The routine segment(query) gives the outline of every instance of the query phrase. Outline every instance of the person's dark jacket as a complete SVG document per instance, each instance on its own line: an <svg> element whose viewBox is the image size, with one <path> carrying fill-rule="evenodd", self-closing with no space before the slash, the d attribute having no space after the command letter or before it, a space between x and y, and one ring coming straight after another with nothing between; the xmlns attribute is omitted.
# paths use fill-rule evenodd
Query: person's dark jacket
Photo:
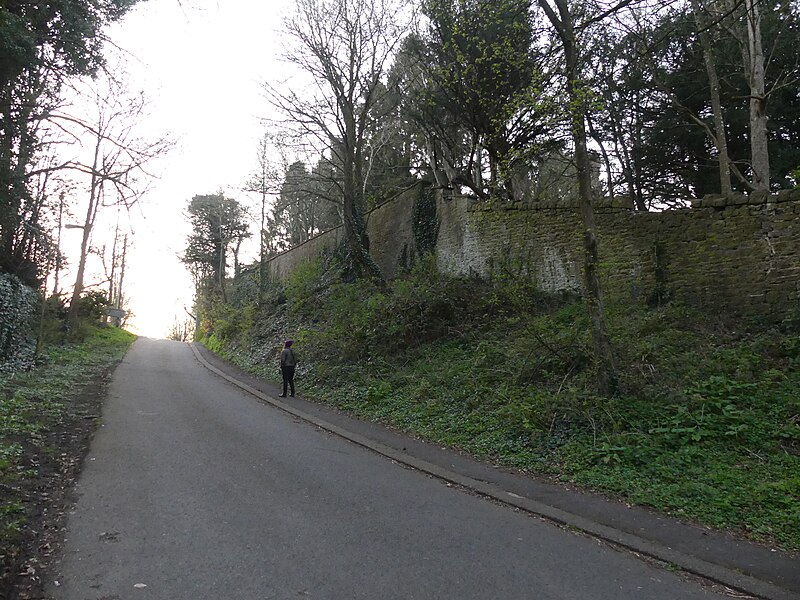
<svg viewBox="0 0 800 600"><path fill-rule="evenodd" d="M296 367L298 361L293 349L291 348L284 348L281 354L280 361L281 367Z"/></svg>

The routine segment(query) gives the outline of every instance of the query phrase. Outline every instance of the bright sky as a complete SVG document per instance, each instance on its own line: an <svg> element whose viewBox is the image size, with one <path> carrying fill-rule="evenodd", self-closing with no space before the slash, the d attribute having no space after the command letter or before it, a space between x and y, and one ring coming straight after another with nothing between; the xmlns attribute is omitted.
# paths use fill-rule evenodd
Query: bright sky
<svg viewBox="0 0 800 600"><path fill-rule="evenodd" d="M281 16L292 8L292 0L182 0L150 0L143 2L108 32L110 39L129 54L127 61L132 89L143 89L152 100L147 130L154 140L169 133L177 142L177 147L153 169L161 175L132 214L133 246L129 254L124 287L134 314L129 327L141 335L164 337L176 318L185 319L184 307L191 310L193 283L177 256L184 251L188 226L182 213L192 196L222 191L246 204L250 201L240 189L248 175L256 169L256 146L264 131L259 119L269 113L261 89L262 80L282 80L285 67L279 60ZM72 232L65 242L79 245L79 234ZM63 282L71 287L73 280Z"/></svg>

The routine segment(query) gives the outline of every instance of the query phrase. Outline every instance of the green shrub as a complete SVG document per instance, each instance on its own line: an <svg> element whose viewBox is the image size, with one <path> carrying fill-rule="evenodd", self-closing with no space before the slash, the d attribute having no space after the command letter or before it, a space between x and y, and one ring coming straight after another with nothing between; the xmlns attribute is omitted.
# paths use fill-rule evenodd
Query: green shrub
<svg viewBox="0 0 800 600"><path fill-rule="evenodd" d="M13 374L0 374L0 487L4 492L0 497L0 547L11 553L25 525L26 516L34 512L34 503L41 501L37 488L42 484L40 477L53 479L53 456L57 461L67 457L61 448L48 446L71 437L71 432L65 431L70 419L83 419L85 415L77 414L76 404L72 401L75 391L104 372L108 367L119 361L136 336L116 328L99 329L95 326L81 343L65 343L48 347L46 359L35 364L31 369Z"/></svg>
<svg viewBox="0 0 800 600"><path fill-rule="evenodd" d="M297 314L304 314L314 308L318 293L321 287L321 280L324 272L322 258L302 263L295 268L284 286L287 300Z"/></svg>

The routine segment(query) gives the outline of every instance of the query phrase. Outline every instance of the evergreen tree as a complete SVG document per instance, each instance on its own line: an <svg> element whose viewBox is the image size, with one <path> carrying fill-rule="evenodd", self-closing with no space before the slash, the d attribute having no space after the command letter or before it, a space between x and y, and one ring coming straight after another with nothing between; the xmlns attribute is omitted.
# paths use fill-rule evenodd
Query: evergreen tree
<svg viewBox="0 0 800 600"><path fill-rule="evenodd" d="M218 193L209 195L195 195L189 203L187 211L192 228L182 260L188 265L198 285L213 285L220 291L222 298L226 300L225 280L227 272L229 254L233 254L234 270L238 272L238 253L241 242L250 236L247 214L243 207L235 200Z"/></svg>

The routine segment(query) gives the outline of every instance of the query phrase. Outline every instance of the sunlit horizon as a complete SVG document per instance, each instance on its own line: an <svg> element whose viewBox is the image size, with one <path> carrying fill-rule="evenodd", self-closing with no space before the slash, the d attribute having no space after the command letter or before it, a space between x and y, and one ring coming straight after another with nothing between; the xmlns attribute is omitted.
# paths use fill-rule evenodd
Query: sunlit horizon
<svg viewBox="0 0 800 600"><path fill-rule="evenodd" d="M136 133L147 140L169 136L176 144L174 150L151 166L147 193L129 212L120 214L120 225L130 240L123 287L124 308L131 312L126 328L137 335L159 339L166 338L174 326L190 319L194 292L192 279L181 259L190 227L183 213L194 195L222 192L249 207L256 204L241 188L256 165L257 144L264 132L261 119L269 111L260 88L265 78L280 78L285 67L277 62L279 37L273 32L280 27L280 15L291 2L268 3L262 6L243 0L234 0L224 3L140 3L108 30L110 63L115 62L122 48L130 91L142 90L150 99L148 118ZM64 251L69 262L60 273L60 290L68 299L75 277L74 270L80 246L80 231L64 231ZM92 233L92 246L101 247L114 234L116 211L107 206ZM87 267L87 289L106 289L98 256L90 255ZM79 194L70 206L70 223L80 225L84 208ZM256 259L257 241L242 248L242 262ZM257 226L253 221L253 239L257 239Z"/></svg>

